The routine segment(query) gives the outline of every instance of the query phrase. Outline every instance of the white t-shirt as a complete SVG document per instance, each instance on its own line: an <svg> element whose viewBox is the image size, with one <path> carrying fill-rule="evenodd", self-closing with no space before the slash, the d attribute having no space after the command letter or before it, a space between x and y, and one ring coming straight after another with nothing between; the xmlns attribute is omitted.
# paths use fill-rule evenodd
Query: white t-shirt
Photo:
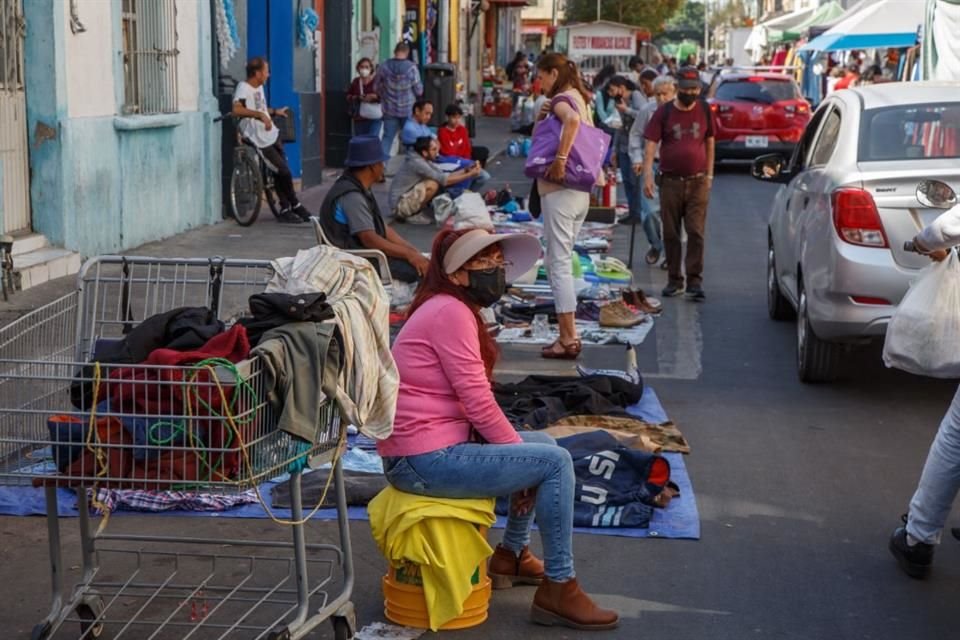
<svg viewBox="0 0 960 640"><path fill-rule="evenodd" d="M275 125L268 131L263 122L250 118L243 118L239 124L241 134L260 148L266 148L276 143L279 133L278 129ZM233 98L234 102L241 101L247 109L262 112L270 117L263 87L255 88L243 80L237 86Z"/></svg>

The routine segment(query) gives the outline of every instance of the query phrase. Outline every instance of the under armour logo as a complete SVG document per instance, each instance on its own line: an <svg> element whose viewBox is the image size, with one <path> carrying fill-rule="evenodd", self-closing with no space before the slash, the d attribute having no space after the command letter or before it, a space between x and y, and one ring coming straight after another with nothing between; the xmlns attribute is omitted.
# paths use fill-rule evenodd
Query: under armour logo
<svg viewBox="0 0 960 640"><path fill-rule="evenodd" d="M692 139L699 139L700 135L700 123L696 122L688 129L686 129L679 124L675 124L672 128L674 139L678 141L683 139L685 134L689 133Z"/></svg>

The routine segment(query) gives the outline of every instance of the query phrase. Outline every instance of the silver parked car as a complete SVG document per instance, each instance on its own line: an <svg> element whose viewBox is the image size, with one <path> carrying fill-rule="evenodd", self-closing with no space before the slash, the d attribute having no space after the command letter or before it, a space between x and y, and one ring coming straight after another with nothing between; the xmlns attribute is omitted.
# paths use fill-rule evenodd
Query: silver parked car
<svg viewBox="0 0 960 640"><path fill-rule="evenodd" d="M836 377L842 353L849 346L883 338L890 317L921 268L929 264L929 259L908 250L905 244L956 199L955 190L960 190L960 84L916 82L879 84L834 92L818 107L791 158L772 153L756 159L751 172L756 179L782 183L774 199L769 225L768 277L767 282L769 315L778 321L797 316L798 375L805 382L828 381Z"/></svg>

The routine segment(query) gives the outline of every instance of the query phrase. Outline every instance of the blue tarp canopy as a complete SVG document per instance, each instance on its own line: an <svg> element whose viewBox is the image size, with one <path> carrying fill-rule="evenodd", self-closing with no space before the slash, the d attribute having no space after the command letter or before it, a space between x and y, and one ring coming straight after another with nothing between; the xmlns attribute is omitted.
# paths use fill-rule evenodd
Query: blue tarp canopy
<svg viewBox="0 0 960 640"><path fill-rule="evenodd" d="M838 23L826 32L801 47L799 51L834 51L858 49L893 48L911 47L917 44L920 27L924 20L925 3L917 0L880 0L862 8Z"/></svg>

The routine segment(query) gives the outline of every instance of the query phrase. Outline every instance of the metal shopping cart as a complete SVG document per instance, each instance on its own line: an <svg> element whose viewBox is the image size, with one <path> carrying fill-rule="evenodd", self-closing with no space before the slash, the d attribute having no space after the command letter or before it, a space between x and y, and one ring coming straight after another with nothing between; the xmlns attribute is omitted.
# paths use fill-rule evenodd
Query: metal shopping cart
<svg viewBox="0 0 960 640"><path fill-rule="evenodd" d="M331 618L337 640L351 637L357 625L351 598L354 577L344 484L339 459L346 437L333 401L324 403L313 447L277 428L277 413L268 401L267 374L257 357L236 362L218 356L189 364L90 364L94 356L125 337L145 319L181 307L206 307L228 324L246 313L248 296L261 292L273 274L269 261L210 259L168 259L111 256L90 259L79 272L78 290L0 329L0 483L45 487L52 590L50 615L33 629L33 640L73 636L79 623L79 638L264 638L274 640L303 638L324 621ZM87 496L99 507L112 490L162 491L162 495L237 495L290 472L291 519L277 523L291 526L292 541L106 532L104 517L99 528L87 507ZM327 488L333 491L338 514L339 544L306 544L300 466L306 457L312 466L332 461ZM58 515L58 494L66 487L78 491L81 575L71 589L63 589L65 572ZM229 331L220 334L234 351Z"/></svg>

